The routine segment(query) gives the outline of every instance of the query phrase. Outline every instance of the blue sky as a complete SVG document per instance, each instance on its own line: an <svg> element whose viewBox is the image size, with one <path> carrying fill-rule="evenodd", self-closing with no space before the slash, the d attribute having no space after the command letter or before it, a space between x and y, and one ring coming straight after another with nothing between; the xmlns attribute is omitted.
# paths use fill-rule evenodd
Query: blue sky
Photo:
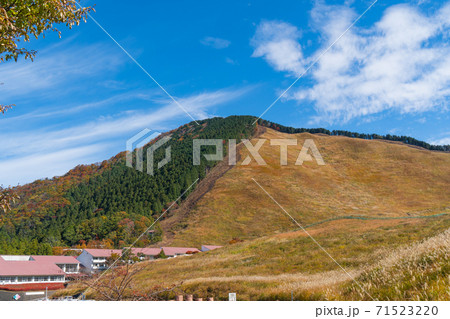
<svg viewBox="0 0 450 319"><path fill-rule="evenodd" d="M448 102L450 94L450 47L449 43L450 3L445 1L379 1L341 37L345 31L374 1L184 1L142 1L131 6L114 1L82 1L83 5L96 4L94 17L195 119L241 114L258 116L318 58L318 62L262 117L287 126L302 127L321 127L371 133L406 135L437 144L450 144L450 135ZM39 50L35 61L8 62L0 65L0 97L3 104L15 103L16 107L0 118L0 184L8 186L63 174L74 166L102 161L124 150L126 140L144 128L163 131L177 127L192 120L89 18L87 23L71 30L61 27L62 39L50 33L43 39L34 40L26 46ZM339 38L327 53L319 55Z"/></svg>

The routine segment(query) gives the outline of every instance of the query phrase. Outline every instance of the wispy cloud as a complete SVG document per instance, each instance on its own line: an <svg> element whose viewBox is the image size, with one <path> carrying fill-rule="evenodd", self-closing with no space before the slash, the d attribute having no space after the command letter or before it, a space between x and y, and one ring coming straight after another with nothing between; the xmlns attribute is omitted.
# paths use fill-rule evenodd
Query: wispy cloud
<svg viewBox="0 0 450 319"><path fill-rule="evenodd" d="M207 36L209 37L207 37L203 38L200 42L202 44L206 46L212 47L216 49L224 49L230 46L231 42L228 40L220 38Z"/></svg>
<svg viewBox="0 0 450 319"><path fill-rule="evenodd" d="M99 160L97 154L107 149L109 145L104 143L90 145L65 149L57 151L45 153L33 153L19 157L0 161L0 177L1 175L0 185L7 186L15 186L19 183L24 183L47 177L59 176L65 174L69 169L81 164L91 163Z"/></svg>
<svg viewBox="0 0 450 319"><path fill-rule="evenodd" d="M33 94L34 98L41 95L54 95L65 94L69 91L77 88L74 84L74 79L84 78L89 79L95 75L113 71L120 65L124 63L118 54L112 54L110 46L99 44L80 47L71 47L68 42L67 48L63 49L59 46L55 45L39 53L38 57L32 62L28 60L21 60L16 63L5 63L0 69L0 82L4 82L4 85L0 86L0 94L3 103L11 101L15 103L19 99L28 94ZM58 90L63 84L65 90ZM72 83L72 85L67 85L67 83Z"/></svg>
<svg viewBox="0 0 450 319"><path fill-rule="evenodd" d="M236 60L234 60L228 57L226 57L225 60L226 63L233 65L239 65L239 62Z"/></svg>
<svg viewBox="0 0 450 319"><path fill-rule="evenodd" d="M302 102L311 102L318 114L312 122L345 122L351 119L380 113L387 110L392 110L401 113L419 113L432 110L446 110L450 93L450 47L449 42L450 4L446 4L435 12L428 15L409 5L397 5L389 7L384 13L381 19L368 28L354 27L332 47L330 51L323 56L309 74L312 85L292 92L289 98ZM297 41L299 34L295 27L281 22L264 22L258 28L252 43L259 38L264 38L256 42L254 56L264 57L276 70L297 74L300 69L319 54L349 26L356 15L355 11L345 6L329 6L319 3L311 12L312 24L319 33L323 45L311 56L304 60L302 48ZM286 57L280 51L290 52Z"/></svg>
<svg viewBox="0 0 450 319"><path fill-rule="evenodd" d="M66 116L71 114L75 114L85 110L90 110L106 106L110 106L114 104L121 103L138 99L148 101L152 99L152 96L155 103L159 100L155 97L161 98L161 94L159 92L152 92L144 93L140 91L128 91L130 92L121 93L102 99L75 105L60 105L57 107L41 107L38 109L25 114L11 117L2 118L2 125L13 124L19 121L42 118L47 119L54 117Z"/></svg>

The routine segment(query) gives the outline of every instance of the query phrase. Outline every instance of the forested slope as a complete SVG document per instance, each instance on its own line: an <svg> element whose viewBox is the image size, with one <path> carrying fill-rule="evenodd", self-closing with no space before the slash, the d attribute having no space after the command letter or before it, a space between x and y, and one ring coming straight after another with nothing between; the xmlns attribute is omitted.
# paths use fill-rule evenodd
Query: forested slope
<svg viewBox="0 0 450 319"><path fill-rule="evenodd" d="M0 253L51 253L51 246L70 246L82 243L87 243L119 247L131 242L167 207L176 199L198 178L202 179L216 163L202 159L199 166L192 165L192 138L242 139L251 137L254 130L253 117L230 117L198 121L199 125L192 122L165 134L171 137L167 145L172 149L172 160L152 176L125 166L125 152L109 160L96 165L80 166L63 176L48 180L37 181L28 185L17 187L16 191L20 196L20 200L10 212L0 215ZM157 229L156 234L144 237L138 244L142 246L158 240L161 236ZM155 152L155 162L164 158L164 147ZM146 150L155 140L144 148L144 162L146 159Z"/></svg>

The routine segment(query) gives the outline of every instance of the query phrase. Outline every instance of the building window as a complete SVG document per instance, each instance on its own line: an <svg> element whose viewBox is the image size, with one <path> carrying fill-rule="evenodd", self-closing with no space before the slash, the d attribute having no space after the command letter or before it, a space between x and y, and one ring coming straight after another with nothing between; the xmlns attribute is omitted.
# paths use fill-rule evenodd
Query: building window
<svg viewBox="0 0 450 319"><path fill-rule="evenodd" d="M62 276L51 276L50 279L50 281L62 281L64 280Z"/></svg>
<svg viewBox="0 0 450 319"><path fill-rule="evenodd" d="M65 270L66 268L66 272L76 272L77 270L77 265L73 265L69 264L67 266L66 264Z"/></svg>

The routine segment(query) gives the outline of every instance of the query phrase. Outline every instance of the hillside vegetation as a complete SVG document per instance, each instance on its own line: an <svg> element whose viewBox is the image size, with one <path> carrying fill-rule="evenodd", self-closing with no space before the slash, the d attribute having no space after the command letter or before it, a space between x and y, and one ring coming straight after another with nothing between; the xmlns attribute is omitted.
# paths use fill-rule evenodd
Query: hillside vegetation
<svg viewBox="0 0 450 319"><path fill-rule="evenodd" d="M134 289L141 293L148 293L151 287L181 285L179 290L200 298L213 297L217 300L227 300L229 292L236 292L239 300L290 300L292 293L295 300L372 300L365 290L375 299L386 300L424 299L429 300L448 300L449 270L448 256L450 247L448 243L449 237L450 217L447 215L441 218L436 218L402 221L341 221L310 228L309 232L336 261L345 268L347 274L301 230L256 239L228 245L220 249L187 257L182 257L145 262L145 270L132 280ZM74 284L57 295L70 294L86 290L86 285ZM93 290L86 291L89 298L97 298ZM353 282L350 276L363 286L364 292ZM110 280L108 273L102 280L106 281ZM174 295L168 294L166 298L173 299Z"/></svg>
<svg viewBox="0 0 450 319"><path fill-rule="evenodd" d="M211 189L189 206L189 210L177 210L161 224L164 236L163 244L198 246L202 244L224 244L223 248L193 256L147 262L143 273L134 279L134 286L144 293L150 287L163 284L168 286L181 284L180 290L202 298L211 296L219 300L226 300L229 292L237 292L239 300L290 300L293 294L295 300L357 300L361 299L400 300L448 300L450 204L450 154L440 153L382 140L366 140L306 133L291 135L268 129L258 137L268 139L297 138L301 146L305 139L313 139L327 164L323 167L314 162L306 162L301 166L294 165L301 147L289 147L288 166L279 166L279 146L271 146L267 141L259 152L268 165L260 166L253 162L247 166L240 165L248 154L245 147L240 146L240 158L237 165L218 177ZM255 179L285 210L307 229L309 235L299 228L267 194L255 184ZM67 292L81 291L82 286L72 285ZM95 292L87 291L90 297L95 298ZM353 280L354 278L364 289L360 288Z"/></svg>
<svg viewBox="0 0 450 319"><path fill-rule="evenodd" d="M357 279L363 289L371 294L374 298L388 300L450 300L450 231L448 228L445 232L421 242L410 245L402 249L395 250L369 270L360 275ZM364 293L358 285L351 283L344 292L346 298L352 297L356 299Z"/></svg>
<svg viewBox="0 0 450 319"><path fill-rule="evenodd" d="M286 134L268 128L259 138L269 139L297 138L299 146L288 146L288 166L280 166L280 146L271 146L268 140L262 147L259 152L267 164L262 166L253 161L247 166L240 165L248 154L246 147L241 147L241 159L236 166L216 181L215 185L175 227L175 236L165 242L178 245L184 244L199 245L203 243L226 244L233 238L251 239L293 230L296 226L290 219L265 193L254 181L255 180L282 205L284 209L302 225L305 226L335 218L360 218L364 219L377 218L417 218L441 213L450 206L450 154L418 149L405 145L379 140L367 140L307 133L295 134ZM302 166L294 166L304 139L313 139L324 159L326 165L321 166L314 162L304 162ZM163 229L170 224L169 219L162 223Z"/></svg>

